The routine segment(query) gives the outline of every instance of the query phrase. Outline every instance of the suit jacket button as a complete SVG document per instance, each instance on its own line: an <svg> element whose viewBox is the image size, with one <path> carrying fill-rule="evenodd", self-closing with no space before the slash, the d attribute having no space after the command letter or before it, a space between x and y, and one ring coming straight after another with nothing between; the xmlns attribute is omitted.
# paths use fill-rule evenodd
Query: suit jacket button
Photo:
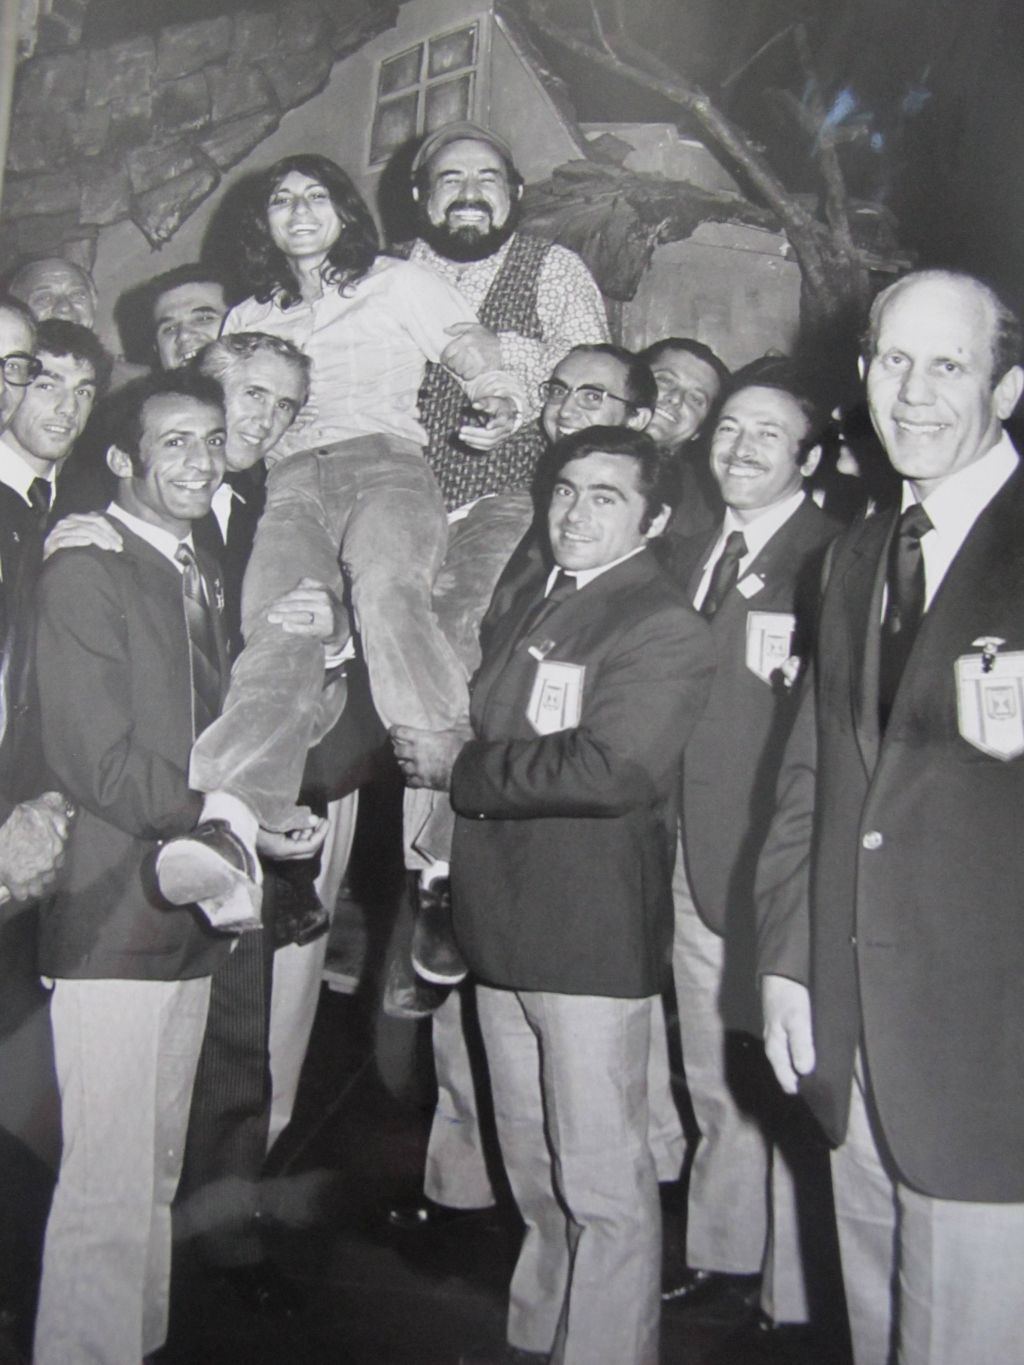
<svg viewBox="0 0 1024 1365"><path fill-rule="evenodd" d="M882 833L878 831L869 831L862 837L862 846L865 850L872 851L876 851L882 847L884 842Z"/></svg>

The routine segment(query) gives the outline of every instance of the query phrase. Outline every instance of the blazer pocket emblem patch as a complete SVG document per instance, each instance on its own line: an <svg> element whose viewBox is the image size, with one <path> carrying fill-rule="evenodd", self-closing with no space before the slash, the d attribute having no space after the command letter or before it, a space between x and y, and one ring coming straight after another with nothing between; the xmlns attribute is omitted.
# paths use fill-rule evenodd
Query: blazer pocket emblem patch
<svg viewBox="0 0 1024 1365"><path fill-rule="evenodd" d="M546 735L577 727L581 716L585 666L555 661L543 660L538 663L537 670L526 713L529 723L537 734Z"/></svg>
<svg viewBox="0 0 1024 1365"><path fill-rule="evenodd" d="M792 653L792 640L795 627L795 616L791 613L780 612L752 611L747 614L746 640L746 666L766 683L771 684L775 673L782 668Z"/></svg>
<svg viewBox="0 0 1024 1365"><path fill-rule="evenodd" d="M966 741L985 754L1007 761L1024 754L1024 651L963 655L955 661L955 668L959 732Z"/></svg>

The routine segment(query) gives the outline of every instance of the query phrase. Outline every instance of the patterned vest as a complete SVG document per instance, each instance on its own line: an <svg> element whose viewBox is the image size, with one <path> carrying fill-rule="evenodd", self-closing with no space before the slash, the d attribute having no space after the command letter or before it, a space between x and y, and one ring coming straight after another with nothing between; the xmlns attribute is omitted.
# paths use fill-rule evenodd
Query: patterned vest
<svg viewBox="0 0 1024 1365"><path fill-rule="evenodd" d="M466 397L460 385L441 365L428 363L419 395L419 414L429 441L424 453L450 512L484 495L529 488L544 442L537 422L530 422L490 452L476 453L460 443L455 433L465 422ZM540 268L550 249L551 243L517 233L480 309L479 321L495 332L513 332L537 341L543 338L536 305ZM412 243L394 248L395 254L408 257Z"/></svg>

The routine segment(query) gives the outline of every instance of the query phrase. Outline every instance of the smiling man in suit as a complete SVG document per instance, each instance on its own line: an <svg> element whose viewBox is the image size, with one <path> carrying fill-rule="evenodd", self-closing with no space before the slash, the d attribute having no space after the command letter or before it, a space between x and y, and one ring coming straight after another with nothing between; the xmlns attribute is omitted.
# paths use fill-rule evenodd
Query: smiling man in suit
<svg viewBox="0 0 1024 1365"><path fill-rule="evenodd" d="M122 392L108 459L118 490L108 512L122 535L121 554L90 547L60 552L45 565L39 589L37 667L45 758L59 785L78 806L63 883L41 917L39 967L54 983L51 1011L65 1137L61 1168L47 1230L34 1358L38 1365L63 1365L72 1360L137 1362L165 1340L170 1263L170 1208L180 1169L193 1079L203 1036L211 974L228 953L231 936L212 932L193 908L170 908L156 890L151 863L158 839L191 827L201 802L188 786L187 765L194 736L218 709L227 667L216 575L192 550L191 523L207 513L224 471L225 421L221 389L206 377L179 375L144 380Z"/></svg>
<svg viewBox="0 0 1024 1365"><path fill-rule="evenodd" d="M669 803L683 746L704 705L713 666L707 627L661 571L647 547L667 523L674 500L673 471L647 436L620 428L592 427L556 441L545 466L550 495L547 527L556 568L539 565L490 634L472 696L472 734L398 729L395 748L409 781L448 786L458 816L452 866L456 937L478 981L478 1008L490 1069L501 1152L528 1232L514 1273L505 1354L464 1356L464 1361L554 1361L558 1365L655 1365L658 1347L661 1224L656 1173L648 1142L647 1060L671 921Z"/></svg>
<svg viewBox="0 0 1024 1365"><path fill-rule="evenodd" d="M673 883L676 922L673 964L686 1082L700 1136L689 1178L686 1226L687 1271L666 1285L665 1298L688 1311L725 1312L753 1300L763 1263L767 1271L760 1298L765 1322L803 1323L807 1316L792 1177L770 1137L776 1088L757 1040L761 1029L754 969L756 926L753 896L756 861L773 810L776 775L796 707L791 675L784 677L807 648L825 546L839 530L803 491L819 460L817 438L825 417L791 379L741 386L726 395L710 440L710 469L727 510L713 531L673 542L670 566L693 603L710 622L718 665L708 705L686 747L681 788L680 840Z"/></svg>
<svg viewBox="0 0 1024 1365"><path fill-rule="evenodd" d="M1017 451L1003 429L1024 387L1020 324L987 286L969 276L930 270L908 276L881 293L873 304L863 366L872 421L903 484L900 509L867 518L836 543L814 654L814 688L803 697L780 780L780 802L759 869L760 953L767 1053L784 1088L802 1092L836 1147L831 1170L856 1365L944 1365L1019 1359L1024 1295L1024 940L1021 927L1024 784L1024 485Z"/></svg>

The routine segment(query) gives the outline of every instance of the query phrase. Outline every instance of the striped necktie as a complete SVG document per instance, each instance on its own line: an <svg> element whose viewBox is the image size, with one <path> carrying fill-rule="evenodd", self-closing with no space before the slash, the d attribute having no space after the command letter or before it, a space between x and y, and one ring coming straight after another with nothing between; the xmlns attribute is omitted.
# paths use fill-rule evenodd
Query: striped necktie
<svg viewBox="0 0 1024 1365"><path fill-rule="evenodd" d="M193 551L186 544L179 544L174 557L182 567L183 600L189 640L194 706L194 732L197 737L219 714L221 699L221 676L216 636L200 570Z"/></svg>

